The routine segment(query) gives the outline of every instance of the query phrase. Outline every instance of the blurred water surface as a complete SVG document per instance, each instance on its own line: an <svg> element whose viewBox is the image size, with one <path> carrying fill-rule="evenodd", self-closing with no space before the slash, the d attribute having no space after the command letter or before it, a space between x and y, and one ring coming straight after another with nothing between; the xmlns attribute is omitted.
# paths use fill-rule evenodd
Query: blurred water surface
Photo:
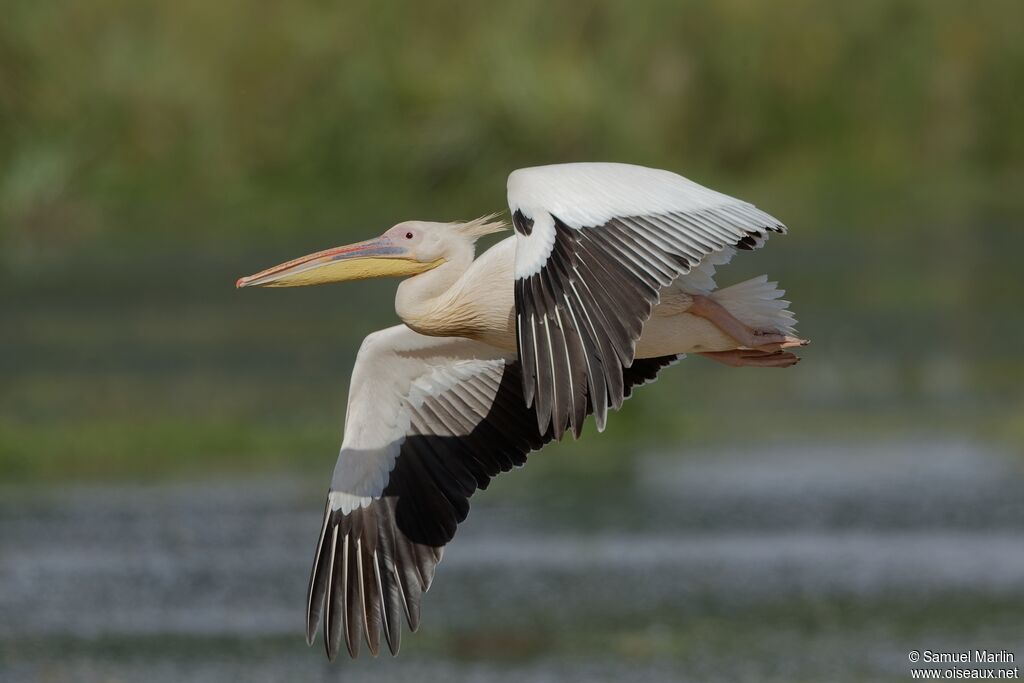
<svg viewBox="0 0 1024 683"><path fill-rule="evenodd" d="M310 652L302 640L302 604L322 492L320 482L288 478L145 486L75 486L43 491L4 489L0 501L0 674L3 681L358 680L644 681L663 680L907 680L909 649L1015 648L1024 629L1024 508L1019 495L1024 473L1018 461L970 441L940 442L925 439L868 445L808 443L713 449L678 458L664 454L639 459L621 485L594 492L583 504L566 504L547 494L525 497L502 485L477 497L473 511L448 549L425 603L422 630L404 638L402 656L326 663L319 645Z"/></svg>

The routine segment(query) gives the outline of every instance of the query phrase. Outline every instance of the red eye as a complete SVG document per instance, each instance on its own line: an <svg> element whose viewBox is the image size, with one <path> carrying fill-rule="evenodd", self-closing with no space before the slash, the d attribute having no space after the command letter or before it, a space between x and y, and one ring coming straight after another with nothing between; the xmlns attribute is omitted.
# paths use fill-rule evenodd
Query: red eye
<svg viewBox="0 0 1024 683"><path fill-rule="evenodd" d="M413 237L413 233L411 232L407 232L405 236L406 239L412 239Z"/></svg>

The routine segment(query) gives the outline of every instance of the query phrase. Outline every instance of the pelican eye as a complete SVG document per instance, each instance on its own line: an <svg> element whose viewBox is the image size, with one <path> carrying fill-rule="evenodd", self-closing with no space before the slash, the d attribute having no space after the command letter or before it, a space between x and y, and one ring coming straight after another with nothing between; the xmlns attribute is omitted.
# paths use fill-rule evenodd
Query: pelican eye
<svg viewBox="0 0 1024 683"><path fill-rule="evenodd" d="M413 233L411 232L407 232L405 236L406 239L412 239L413 237Z"/></svg>

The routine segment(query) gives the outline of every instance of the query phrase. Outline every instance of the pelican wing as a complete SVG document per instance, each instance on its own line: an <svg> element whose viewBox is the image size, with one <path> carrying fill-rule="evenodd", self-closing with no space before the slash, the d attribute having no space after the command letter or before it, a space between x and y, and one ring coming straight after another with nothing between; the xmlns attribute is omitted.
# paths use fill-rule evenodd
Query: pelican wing
<svg viewBox="0 0 1024 683"><path fill-rule="evenodd" d="M421 596L428 589L444 548L469 512L468 498L499 473L525 463L527 454L553 439L550 425L542 430L523 397L520 364L493 347L466 339L424 337L401 325L370 335L361 347L352 376L344 441L333 477L310 578L307 606L307 640L311 643L322 618L328 656L333 660L343 641L354 658L364 637L372 653L378 654L382 632L393 655L399 650L403 617L414 631L419 625ZM653 380L659 370L677 359L673 356L639 361L624 376L625 394L634 386Z"/></svg>
<svg viewBox="0 0 1024 683"><path fill-rule="evenodd" d="M518 354L523 366L524 398L535 411L541 430L551 423L559 436L569 427L578 435L590 406L602 430L608 407L619 408L625 395L623 371L634 362L635 346L662 288L694 269L712 254L733 248L752 249L762 245L769 232L785 232L784 224L750 204L708 189L668 171L614 163L573 163L515 170L508 178L508 201L517 235L515 267L515 301Z"/></svg>

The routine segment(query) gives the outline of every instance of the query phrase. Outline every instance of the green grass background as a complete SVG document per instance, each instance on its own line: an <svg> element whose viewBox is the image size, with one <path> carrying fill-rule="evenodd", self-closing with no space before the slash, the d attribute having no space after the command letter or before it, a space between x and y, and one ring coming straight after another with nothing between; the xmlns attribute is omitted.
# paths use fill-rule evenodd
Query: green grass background
<svg viewBox="0 0 1024 683"><path fill-rule="evenodd" d="M1020 255L1024 246L1024 5L1011 0L829 3L815 1L426 3L280 3L96 0L89 2L6 2L0 24L0 481L190 477L245 470L324 471L338 450L348 374L359 342L368 332L393 323L393 281L289 291L234 291L235 278L305 252L375 235L401 219L465 219L504 208L504 178L515 167L573 160L616 160L667 168L757 204L786 221L793 233L724 271L725 283L766 271L787 289L812 345L791 371L731 370L692 358L643 391L601 436L558 448L576 480L616 476L624 457L653 449L734 439L869 438L894 434L968 434L1021 449L1024 433Z"/></svg>

